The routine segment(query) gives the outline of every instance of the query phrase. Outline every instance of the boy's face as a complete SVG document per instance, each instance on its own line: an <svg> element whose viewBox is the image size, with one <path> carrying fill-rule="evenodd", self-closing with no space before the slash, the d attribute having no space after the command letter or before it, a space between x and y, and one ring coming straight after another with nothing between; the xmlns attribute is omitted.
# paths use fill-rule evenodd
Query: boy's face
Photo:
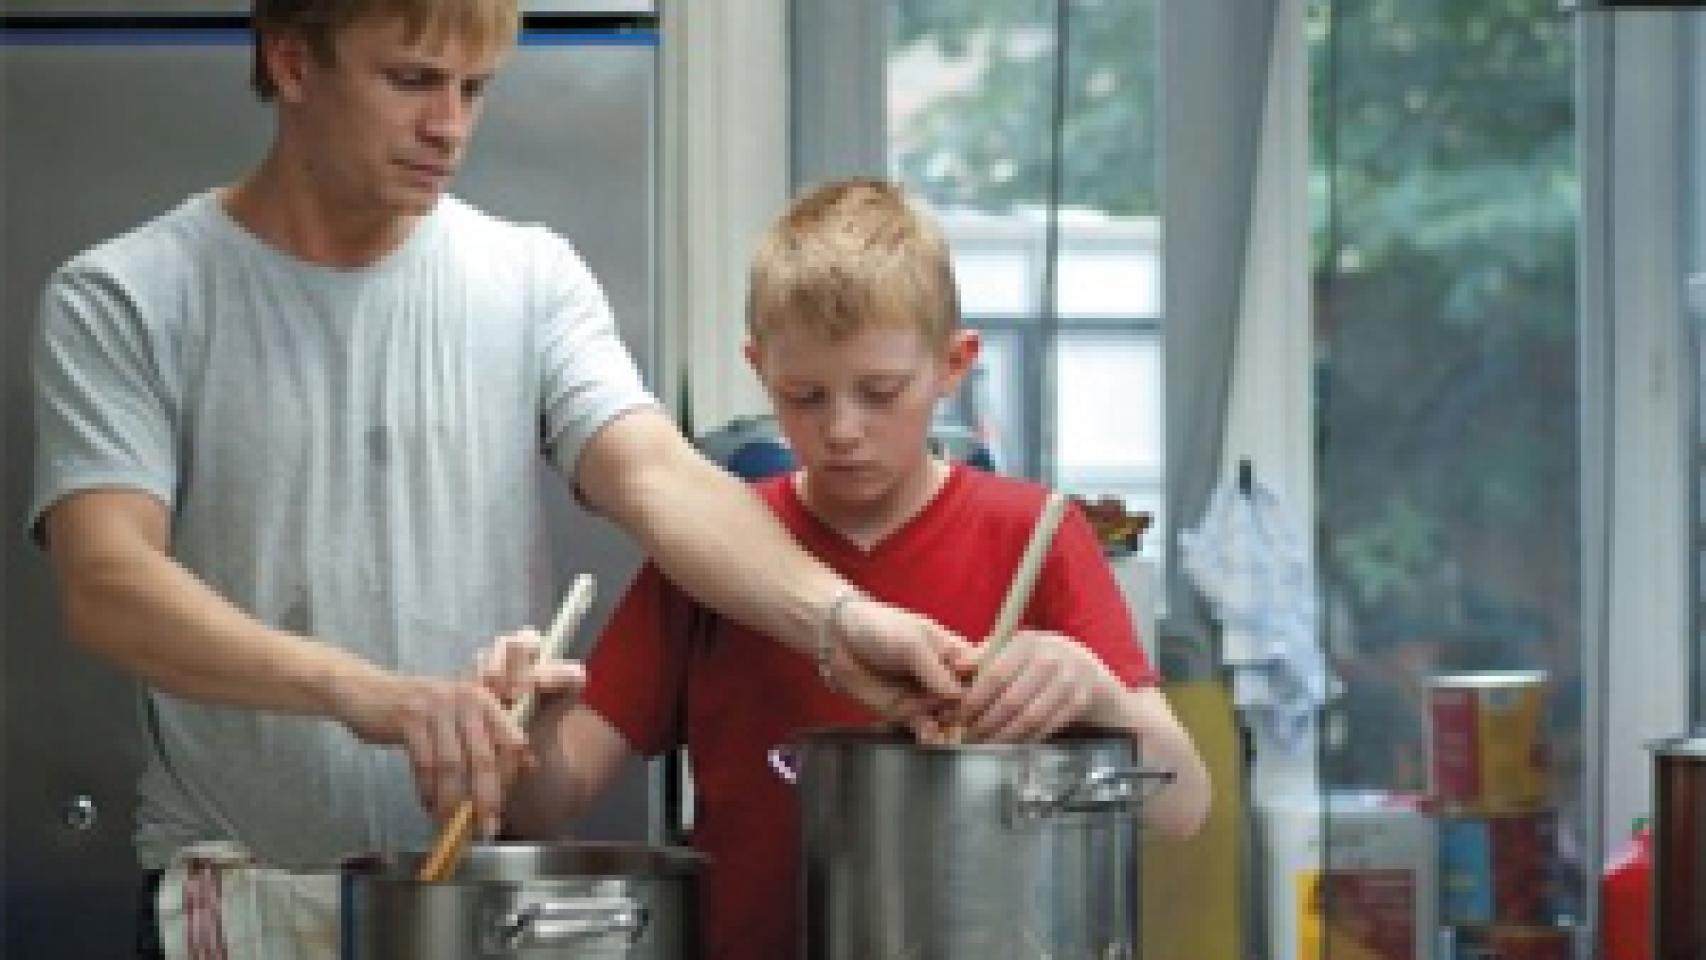
<svg viewBox="0 0 1706 960"><path fill-rule="evenodd" d="M921 485L930 482L927 438L937 402L956 389L977 355L978 341L974 331L957 330L944 350L935 349L910 325L871 325L840 341L787 324L747 346L747 356L771 397L782 431L806 472L812 500L825 509L854 512L867 517L889 505L905 510Z"/></svg>
<svg viewBox="0 0 1706 960"><path fill-rule="evenodd" d="M300 36L286 33L273 40L268 50L281 106L291 112L291 128L301 138L312 178L351 213L411 216L427 212L444 192L464 157L488 84L506 50L474 48L450 30L441 39L428 30L413 39L401 18L370 18L353 23L336 36L333 62L323 65Z"/></svg>

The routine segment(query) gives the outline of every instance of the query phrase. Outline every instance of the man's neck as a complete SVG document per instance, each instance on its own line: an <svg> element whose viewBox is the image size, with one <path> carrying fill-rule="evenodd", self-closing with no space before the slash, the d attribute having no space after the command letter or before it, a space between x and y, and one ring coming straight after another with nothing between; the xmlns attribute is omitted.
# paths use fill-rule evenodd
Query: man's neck
<svg viewBox="0 0 1706 960"><path fill-rule="evenodd" d="M220 200L232 218L263 241L299 259L332 268L353 269L371 265L400 247L421 218L388 211L354 211L311 183L298 166L292 164L276 150L246 178L222 190Z"/></svg>

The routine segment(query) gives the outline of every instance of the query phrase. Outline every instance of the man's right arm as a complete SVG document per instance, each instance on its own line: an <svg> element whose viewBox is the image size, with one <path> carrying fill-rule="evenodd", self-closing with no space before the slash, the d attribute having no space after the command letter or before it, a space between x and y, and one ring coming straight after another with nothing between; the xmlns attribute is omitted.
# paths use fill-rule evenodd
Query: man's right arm
<svg viewBox="0 0 1706 960"><path fill-rule="evenodd" d="M424 804L442 819L471 791L486 822L495 822L501 802L500 765L517 762L526 742L489 691L472 679L455 681L399 676L333 645L265 625L221 596L169 556L169 512L154 496L134 490L102 489L73 493L57 502L44 518L46 540L70 633L81 645L168 694L199 702L337 720L366 742L401 745L408 751Z"/></svg>
<svg viewBox="0 0 1706 960"><path fill-rule="evenodd" d="M169 557L167 509L150 495L126 490L98 490L73 494L55 505L45 519L47 543L71 635L82 645L168 693L195 701L306 715L337 716L337 690L372 679L375 668L338 649L322 644L304 644L300 638L262 624L232 605Z"/></svg>

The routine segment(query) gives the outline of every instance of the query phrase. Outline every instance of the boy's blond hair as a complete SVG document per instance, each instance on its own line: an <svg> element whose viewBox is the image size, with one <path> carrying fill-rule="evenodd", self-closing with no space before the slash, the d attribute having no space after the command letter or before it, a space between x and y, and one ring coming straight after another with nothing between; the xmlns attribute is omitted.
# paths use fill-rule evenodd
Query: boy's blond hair
<svg viewBox="0 0 1706 960"><path fill-rule="evenodd" d="M959 322L959 305L947 243L933 221L913 204L899 186L880 179L856 178L829 182L798 198L760 239L751 269L747 306L748 331L755 343L783 327L803 328L839 341L871 325L913 325L934 349L945 349Z"/></svg>
<svg viewBox="0 0 1706 960"><path fill-rule="evenodd" d="M271 100L277 92L261 53L262 38L269 33L294 31L304 38L320 66L333 65L337 33L353 23L370 18L403 20L412 41L424 38L433 43L454 36L480 51L506 50L515 41L520 23L518 0L255 0L252 13L254 48L251 85L261 100Z"/></svg>

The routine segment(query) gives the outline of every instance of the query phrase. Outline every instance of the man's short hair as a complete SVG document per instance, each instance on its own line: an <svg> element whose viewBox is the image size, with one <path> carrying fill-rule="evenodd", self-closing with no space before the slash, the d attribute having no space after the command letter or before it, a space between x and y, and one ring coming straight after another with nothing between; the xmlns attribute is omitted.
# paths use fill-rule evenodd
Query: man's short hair
<svg viewBox="0 0 1706 960"><path fill-rule="evenodd" d="M760 239L751 269L747 305L748 331L756 342L784 326L809 330L839 340L872 325L913 325L933 348L944 348L960 322L958 297L947 243L938 227L897 185L881 179L851 178L827 183L798 198Z"/></svg>
<svg viewBox="0 0 1706 960"><path fill-rule="evenodd" d="M481 50L503 49L514 42L521 19L517 0L255 0L252 13L254 51L251 84L260 99L271 100L277 92L262 54L262 39L269 33L292 31L299 33L321 65L328 66L334 62L336 36L351 23L370 18L400 18L406 25L411 38L439 39L455 35Z"/></svg>

